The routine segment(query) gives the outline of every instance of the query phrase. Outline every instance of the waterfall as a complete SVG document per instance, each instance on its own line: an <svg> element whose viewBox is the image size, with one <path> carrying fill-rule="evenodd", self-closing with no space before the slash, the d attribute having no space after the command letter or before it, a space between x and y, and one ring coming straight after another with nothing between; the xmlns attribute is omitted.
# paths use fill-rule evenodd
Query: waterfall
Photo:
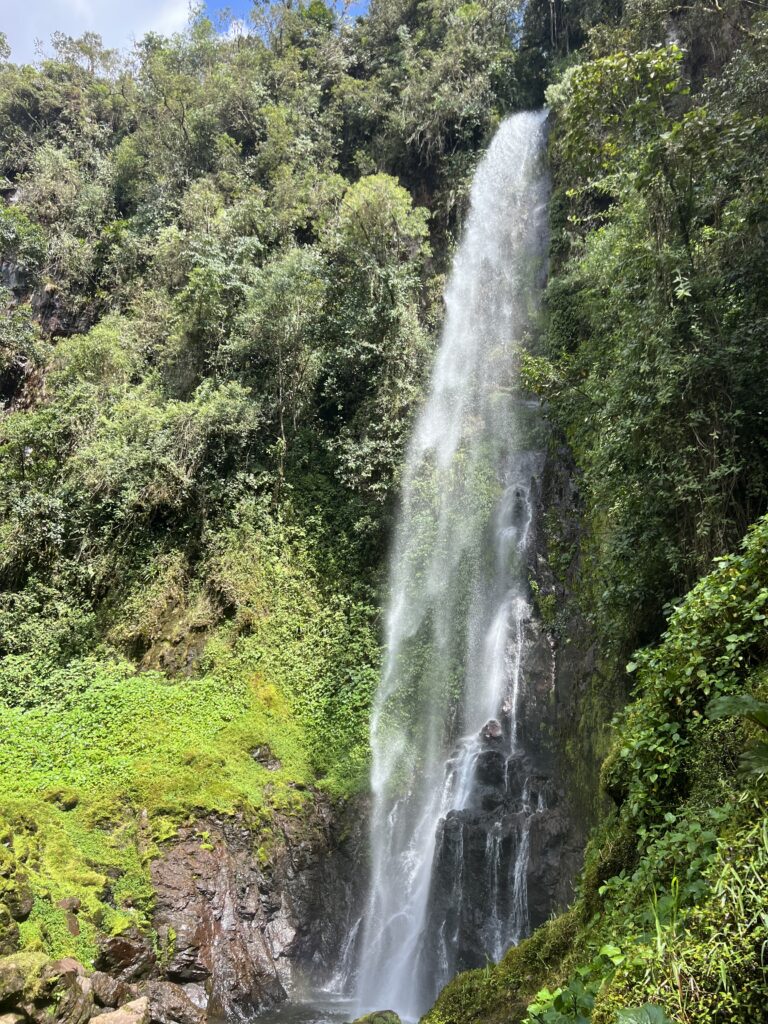
<svg viewBox="0 0 768 1024"><path fill-rule="evenodd" d="M428 397L415 426L404 471L400 513L391 555L385 660L371 720L372 768L371 877L358 970L359 1011L392 1008L408 1019L417 1019L456 970L495 958L526 932L527 878L530 820L543 809L543 798L531 796L531 746L524 707L526 648L532 615L528 575L538 479L542 457L537 403L521 395L517 380L518 354L535 325L546 249L547 174L544 164L545 112L515 114L501 125L474 177L468 220L445 294L446 316Z"/></svg>

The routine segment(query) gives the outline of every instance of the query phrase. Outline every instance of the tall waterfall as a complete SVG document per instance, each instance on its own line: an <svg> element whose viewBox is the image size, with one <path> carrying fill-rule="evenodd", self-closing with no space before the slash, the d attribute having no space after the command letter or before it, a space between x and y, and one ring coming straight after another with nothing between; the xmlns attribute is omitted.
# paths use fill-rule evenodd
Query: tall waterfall
<svg viewBox="0 0 768 1024"><path fill-rule="evenodd" d="M528 572L537 481L542 459L537 404L520 394L517 379L518 354L534 324L545 258L548 181L544 164L545 112L515 114L502 124L475 175L467 224L445 295L446 318L427 401L417 421L407 454L399 520L392 550L385 661L371 722L373 806L371 828L372 875L359 957L357 996L360 1011L392 1007L409 1020L420 1016L456 970L496 959L528 929L527 876L530 822L543 809L545 797L532 770L523 694L531 611Z"/></svg>

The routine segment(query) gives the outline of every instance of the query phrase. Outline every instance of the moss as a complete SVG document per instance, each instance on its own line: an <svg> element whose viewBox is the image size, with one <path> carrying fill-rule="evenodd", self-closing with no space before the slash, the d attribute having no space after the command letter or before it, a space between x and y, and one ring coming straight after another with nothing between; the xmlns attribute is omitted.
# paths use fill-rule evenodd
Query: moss
<svg viewBox="0 0 768 1024"><path fill-rule="evenodd" d="M423 1024L472 1024L478 1020L492 1024L512 1024L523 1019L527 1005L545 980L566 970L569 959L576 955L579 931L582 924L579 909L574 909L545 924L519 945L510 949L499 963L458 975L441 993L434 1007L423 1019Z"/></svg>
<svg viewBox="0 0 768 1024"><path fill-rule="evenodd" d="M593 830L585 854L584 867L578 884L585 917L589 919L602 911L603 905L600 890L604 883L609 879L631 869L638 859L637 836L624 820L613 814Z"/></svg>

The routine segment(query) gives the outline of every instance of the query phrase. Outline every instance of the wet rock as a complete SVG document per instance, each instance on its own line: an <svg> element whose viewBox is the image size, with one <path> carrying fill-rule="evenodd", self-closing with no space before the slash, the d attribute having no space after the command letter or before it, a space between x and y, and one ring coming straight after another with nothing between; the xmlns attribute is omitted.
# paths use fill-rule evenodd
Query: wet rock
<svg viewBox="0 0 768 1024"><path fill-rule="evenodd" d="M147 977L156 967L156 957L147 938L134 927L118 935L108 937L101 942L99 953L94 964L97 970L110 973L121 981L133 981Z"/></svg>
<svg viewBox="0 0 768 1024"><path fill-rule="evenodd" d="M95 1001L100 1007L115 1008L136 998L138 994L135 987L101 971L96 971L90 977L91 985Z"/></svg>
<svg viewBox="0 0 768 1024"><path fill-rule="evenodd" d="M203 1024L206 1018L205 1008L201 1008L195 1004L182 986L168 981L150 981L146 986L146 994L149 1000L149 1012L151 1024Z"/></svg>
<svg viewBox="0 0 768 1024"><path fill-rule="evenodd" d="M85 977L82 965L71 958L47 964L41 974L42 990L45 995L45 1006L41 1009L35 1005L34 1011L28 1004L23 1007L28 1015L41 1022L50 1021L51 1015L62 1024L84 1024L91 1019L94 1008L94 1002L89 979Z"/></svg>
<svg viewBox="0 0 768 1024"><path fill-rule="evenodd" d="M209 841L201 845L198 829L181 832L180 841L152 865L152 876L157 894L155 924L161 936L174 934L171 956L166 967L166 975L174 982L204 982L209 995L208 1013L213 1017L236 1021L251 1020L260 1009L272 1006L286 997L264 932L267 922L261 906L260 890L261 872L252 851L249 833L239 837L230 832L229 840L213 823L205 823ZM201 1019L200 1009L184 995L187 1018L157 1017L162 1024L175 1019L181 1024L197 1024Z"/></svg>
<svg viewBox="0 0 768 1024"><path fill-rule="evenodd" d="M481 734L482 738L488 741L497 742L501 742L503 735L502 725L495 719L491 719L482 727Z"/></svg>
<svg viewBox="0 0 768 1024"><path fill-rule="evenodd" d="M276 819L266 847L259 847L259 839L242 819L211 816L180 832L177 840L151 867L157 895L154 925L167 952L164 972L168 980L181 984L199 1008L209 996L208 1013L236 1020L250 1019L260 1010L281 1001L297 976L315 985L326 985L338 967L338 952L359 919L367 876L365 861L365 808L357 802L334 808L324 796L313 793L300 814Z"/></svg>
<svg viewBox="0 0 768 1024"><path fill-rule="evenodd" d="M0 1024L23 1024L27 1019L26 1015L22 1013L12 1011L7 1013L0 1013Z"/></svg>
<svg viewBox="0 0 768 1024"><path fill-rule="evenodd" d="M188 983L181 986L188 999L200 1010L207 1010L208 1004L208 995L203 986L196 983Z"/></svg>
<svg viewBox="0 0 768 1024"><path fill-rule="evenodd" d="M371 1013L357 1019L353 1024L401 1024L401 1020L397 1013L391 1010L383 1010Z"/></svg>
<svg viewBox="0 0 768 1024"><path fill-rule="evenodd" d="M496 788L502 799L505 793L506 766L507 760L505 753L500 750L489 749L481 752L477 757L475 779L482 786L488 786Z"/></svg>
<svg viewBox="0 0 768 1024"><path fill-rule="evenodd" d="M98 1015L92 1019L100 1024L150 1024L150 1006L148 997L141 997L120 1007L119 1009Z"/></svg>

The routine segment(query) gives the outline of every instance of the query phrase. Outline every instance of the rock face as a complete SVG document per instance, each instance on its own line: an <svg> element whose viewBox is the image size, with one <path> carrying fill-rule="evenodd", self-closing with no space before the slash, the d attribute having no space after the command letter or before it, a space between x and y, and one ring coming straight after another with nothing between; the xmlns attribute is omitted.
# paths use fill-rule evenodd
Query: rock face
<svg viewBox="0 0 768 1024"><path fill-rule="evenodd" d="M202 844L197 830L188 830L170 850L152 865L152 875L157 894L156 928L171 953L164 970L169 980L181 983L203 983L207 996L207 1011L216 1018L243 1021L252 1018L254 1007L267 1008L286 997L267 937L267 926L262 899L260 870L251 850L251 835L245 831L239 835L236 826L222 824L214 831L204 829L210 838ZM283 934L286 943L293 939L293 930L285 927ZM284 951L275 949L278 956Z"/></svg>
<svg viewBox="0 0 768 1024"><path fill-rule="evenodd" d="M364 811L359 805L335 810L320 794L310 794L303 813L275 822L268 847L256 845L265 838L239 818L209 817L181 831L150 867L157 895L153 923L159 938L159 954L136 928L102 940L95 971L89 976L81 964L70 958L52 963L39 954L17 954L0 960L0 1024L88 1024L204 1024L208 1021L246 1022L287 997L288 989L306 979L326 985L333 975L349 922L358 914L367 878L362 856ZM71 903L63 908L73 915L80 909Z"/></svg>
<svg viewBox="0 0 768 1024"><path fill-rule="evenodd" d="M270 1007L284 999L291 985L305 977L326 984L333 973L347 924L361 900L366 873L359 868L362 843L359 808L349 811L357 826L343 843L344 814L334 816L328 803L318 796L305 816L283 821L268 849L254 850L254 832L240 819L210 817L183 832L151 867L157 897L154 924L165 950L163 974L212 1018L238 1022L252 1019L256 1010ZM177 1013L169 1018L183 1024L196 1024ZM165 1024L165 1019L152 1008L152 1019ZM130 964L142 961L138 955L129 956ZM129 979L124 969L120 976Z"/></svg>
<svg viewBox="0 0 768 1024"><path fill-rule="evenodd" d="M137 929L133 928L114 936L110 937L103 941L95 965L98 971L108 974L115 980L125 982L132 982L149 976L155 968L157 958L148 941Z"/></svg>

